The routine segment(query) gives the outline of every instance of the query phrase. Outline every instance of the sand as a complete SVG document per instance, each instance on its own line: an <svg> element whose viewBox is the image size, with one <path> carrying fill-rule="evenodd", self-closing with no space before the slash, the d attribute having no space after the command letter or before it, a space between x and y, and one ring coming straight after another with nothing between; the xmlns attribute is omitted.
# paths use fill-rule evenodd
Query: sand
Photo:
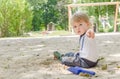
<svg viewBox="0 0 120 79"><path fill-rule="evenodd" d="M58 61L53 59L53 51L57 50L62 53L71 52L75 52L79 50L79 43L78 45L79 36L74 35L70 36L56 36L50 37L46 36L42 37L35 37L9 38L1 38L0 41L0 79L120 79L120 33L106 33L102 34L96 34L96 39L98 50L98 54L101 55L99 56L104 58L104 59L100 61L96 67L89 69L90 70L95 71L96 75L91 77L86 77L78 75L73 74L66 69L69 68L63 65ZM107 68L103 68L103 67L107 65Z"/></svg>

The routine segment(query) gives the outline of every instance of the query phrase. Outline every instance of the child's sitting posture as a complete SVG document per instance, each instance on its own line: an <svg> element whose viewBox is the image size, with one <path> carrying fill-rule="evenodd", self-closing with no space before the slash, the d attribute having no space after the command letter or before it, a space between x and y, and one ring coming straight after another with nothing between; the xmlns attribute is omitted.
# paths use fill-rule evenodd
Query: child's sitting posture
<svg viewBox="0 0 120 79"><path fill-rule="evenodd" d="M80 45L80 49L78 53L67 53L64 55L62 55L56 51L55 53L54 51L54 56L61 60L62 64L69 66L78 66L86 68L90 68L96 66L98 61L96 60L98 60L98 56L96 50L96 45L95 40L93 36L94 36L94 32L91 30L90 29L91 24L88 17L85 13L78 12L74 14L71 19L71 24L75 33L78 35L80 35L80 41L79 39Z"/></svg>

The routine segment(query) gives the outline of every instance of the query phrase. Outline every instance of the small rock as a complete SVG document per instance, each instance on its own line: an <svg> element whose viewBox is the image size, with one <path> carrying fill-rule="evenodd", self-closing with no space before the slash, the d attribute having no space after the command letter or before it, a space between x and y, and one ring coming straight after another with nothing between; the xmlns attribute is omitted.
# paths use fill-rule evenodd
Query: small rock
<svg viewBox="0 0 120 79"><path fill-rule="evenodd" d="M107 70L107 64L103 65L102 65L101 69L103 70Z"/></svg>

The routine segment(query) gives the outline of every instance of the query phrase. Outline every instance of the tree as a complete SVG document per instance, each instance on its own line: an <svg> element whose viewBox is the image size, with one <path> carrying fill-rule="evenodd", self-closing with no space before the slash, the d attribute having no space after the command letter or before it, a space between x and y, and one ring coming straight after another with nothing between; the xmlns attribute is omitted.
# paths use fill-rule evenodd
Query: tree
<svg viewBox="0 0 120 79"><path fill-rule="evenodd" d="M31 30L32 16L32 10L31 12L28 2L27 4L25 0L20 1L22 0L0 0L0 29L1 35L2 37L11 36L18 36L23 34L23 33L28 31Z"/></svg>
<svg viewBox="0 0 120 79"><path fill-rule="evenodd" d="M43 28L45 24L44 23L44 19L46 19L42 17L45 16L43 14L45 10L44 7L46 7L42 5L46 4L47 0L27 0L28 3L30 3L30 5L32 8L33 13L32 26L33 26L32 29L33 31L37 31L42 30L42 26Z"/></svg>
<svg viewBox="0 0 120 79"><path fill-rule="evenodd" d="M67 12L67 7L65 7L66 4L71 2L71 0L43 0L45 1L39 0L28 0L28 1L31 5L33 8L33 18L32 22L33 28L34 31L43 30L44 27L46 29L47 28L47 24L51 22L55 23L56 24L56 28L59 27L62 29L67 29L67 17L68 19Z"/></svg>

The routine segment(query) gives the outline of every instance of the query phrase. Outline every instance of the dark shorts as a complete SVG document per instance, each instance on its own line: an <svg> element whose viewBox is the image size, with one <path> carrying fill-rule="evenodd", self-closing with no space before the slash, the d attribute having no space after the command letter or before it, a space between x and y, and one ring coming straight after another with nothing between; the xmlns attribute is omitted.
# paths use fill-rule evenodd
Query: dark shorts
<svg viewBox="0 0 120 79"><path fill-rule="evenodd" d="M66 54L62 57L62 64L69 66L73 66L71 67L77 66L87 68L95 67L97 65L97 61L95 62L93 62L89 60L84 58L80 58L79 55L79 54L78 52L75 56L74 53L71 52Z"/></svg>

